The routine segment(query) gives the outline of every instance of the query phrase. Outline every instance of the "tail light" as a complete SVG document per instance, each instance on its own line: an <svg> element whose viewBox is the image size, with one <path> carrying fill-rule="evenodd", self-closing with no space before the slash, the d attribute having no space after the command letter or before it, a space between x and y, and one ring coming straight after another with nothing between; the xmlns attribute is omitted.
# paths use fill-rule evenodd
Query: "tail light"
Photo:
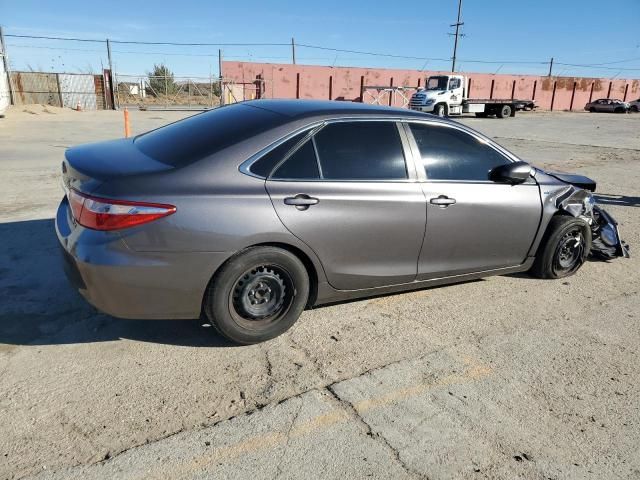
<svg viewBox="0 0 640 480"><path fill-rule="evenodd" d="M143 202L116 200L95 197L87 195L72 189L68 193L68 198L73 216L79 224L90 229L107 231L127 228L147 223L175 213L176 207L172 205Z"/></svg>

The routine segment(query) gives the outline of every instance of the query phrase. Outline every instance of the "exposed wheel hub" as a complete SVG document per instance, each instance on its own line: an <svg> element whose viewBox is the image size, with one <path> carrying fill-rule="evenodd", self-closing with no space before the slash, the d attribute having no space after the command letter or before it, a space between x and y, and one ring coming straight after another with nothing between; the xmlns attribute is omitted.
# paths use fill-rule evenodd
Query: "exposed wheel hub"
<svg viewBox="0 0 640 480"><path fill-rule="evenodd" d="M582 260L585 246L582 234L579 230L572 230L564 235L560 241L556 253L556 258L557 266L562 270L571 270L576 268Z"/></svg>
<svg viewBox="0 0 640 480"><path fill-rule="evenodd" d="M233 292L233 301L236 312L243 317L248 319L255 320L261 319L275 315L281 310L284 303L286 291L285 283L279 274L275 270L262 266L254 269L246 273L236 282Z"/></svg>

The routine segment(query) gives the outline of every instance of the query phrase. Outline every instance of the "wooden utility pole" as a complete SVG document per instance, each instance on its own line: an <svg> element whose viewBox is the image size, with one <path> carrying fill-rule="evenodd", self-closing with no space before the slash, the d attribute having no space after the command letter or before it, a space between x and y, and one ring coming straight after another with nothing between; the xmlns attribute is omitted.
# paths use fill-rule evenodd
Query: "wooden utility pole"
<svg viewBox="0 0 640 480"><path fill-rule="evenodd" d="M554 60L554 58L552 57L549 64L549 71L548 76L551 77L552 75L552 71Z"/></svg>
<svg viewBox="0 0 640 480"><path fill-rule="evenodd" d="M457 19L457 23L450 25L451 27L455 27L455 34L453 34L455 37L454 43L454 47L452 61L452 72L455 72L456 66L457 51L458 41L459 37L463 35L459 33L460 26L464 25L464 22L460 22L461 18L462 0L459 0Z"/></svg>
<svg viewBox="0 0 640 480"><path fill-rule="evenodd" d="M218 52L219 74L220 96L220 106L225 105L225 98L224 85L222 72L223 54L221 49L220 48Z"/></svg>

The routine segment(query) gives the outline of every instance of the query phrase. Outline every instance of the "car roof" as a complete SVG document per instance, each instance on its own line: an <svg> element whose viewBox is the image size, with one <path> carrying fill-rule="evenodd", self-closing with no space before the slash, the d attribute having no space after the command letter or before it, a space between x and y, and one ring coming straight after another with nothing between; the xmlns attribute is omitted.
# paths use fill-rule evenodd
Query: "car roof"
<svg viewBox="0 0 640 480"><path fill-rule="evenodd" d="M286 99L262 99L242 102L242 104L271 111L294 119L300 119L308 117L323 116L338 116L367 115L396 117L424 118L426 117L433 118L433 116L425 113L399 108L355 102L345 101Z"/></svg>

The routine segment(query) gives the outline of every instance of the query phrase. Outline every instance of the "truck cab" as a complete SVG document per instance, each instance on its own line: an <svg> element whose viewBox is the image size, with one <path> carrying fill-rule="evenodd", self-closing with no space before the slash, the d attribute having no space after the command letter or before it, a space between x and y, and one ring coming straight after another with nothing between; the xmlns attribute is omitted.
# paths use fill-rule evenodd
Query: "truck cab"
<svg viewBox="0 0 640 480"><path fill-rule="evenodd" d="M429 77L424 88L419 88L417 92L411 97L410 104L411 109L425 112L434 113L440 116L462 113L462 105L465 98L465 88L466 80L464 76L458 75L438 75Z"/></svg>

